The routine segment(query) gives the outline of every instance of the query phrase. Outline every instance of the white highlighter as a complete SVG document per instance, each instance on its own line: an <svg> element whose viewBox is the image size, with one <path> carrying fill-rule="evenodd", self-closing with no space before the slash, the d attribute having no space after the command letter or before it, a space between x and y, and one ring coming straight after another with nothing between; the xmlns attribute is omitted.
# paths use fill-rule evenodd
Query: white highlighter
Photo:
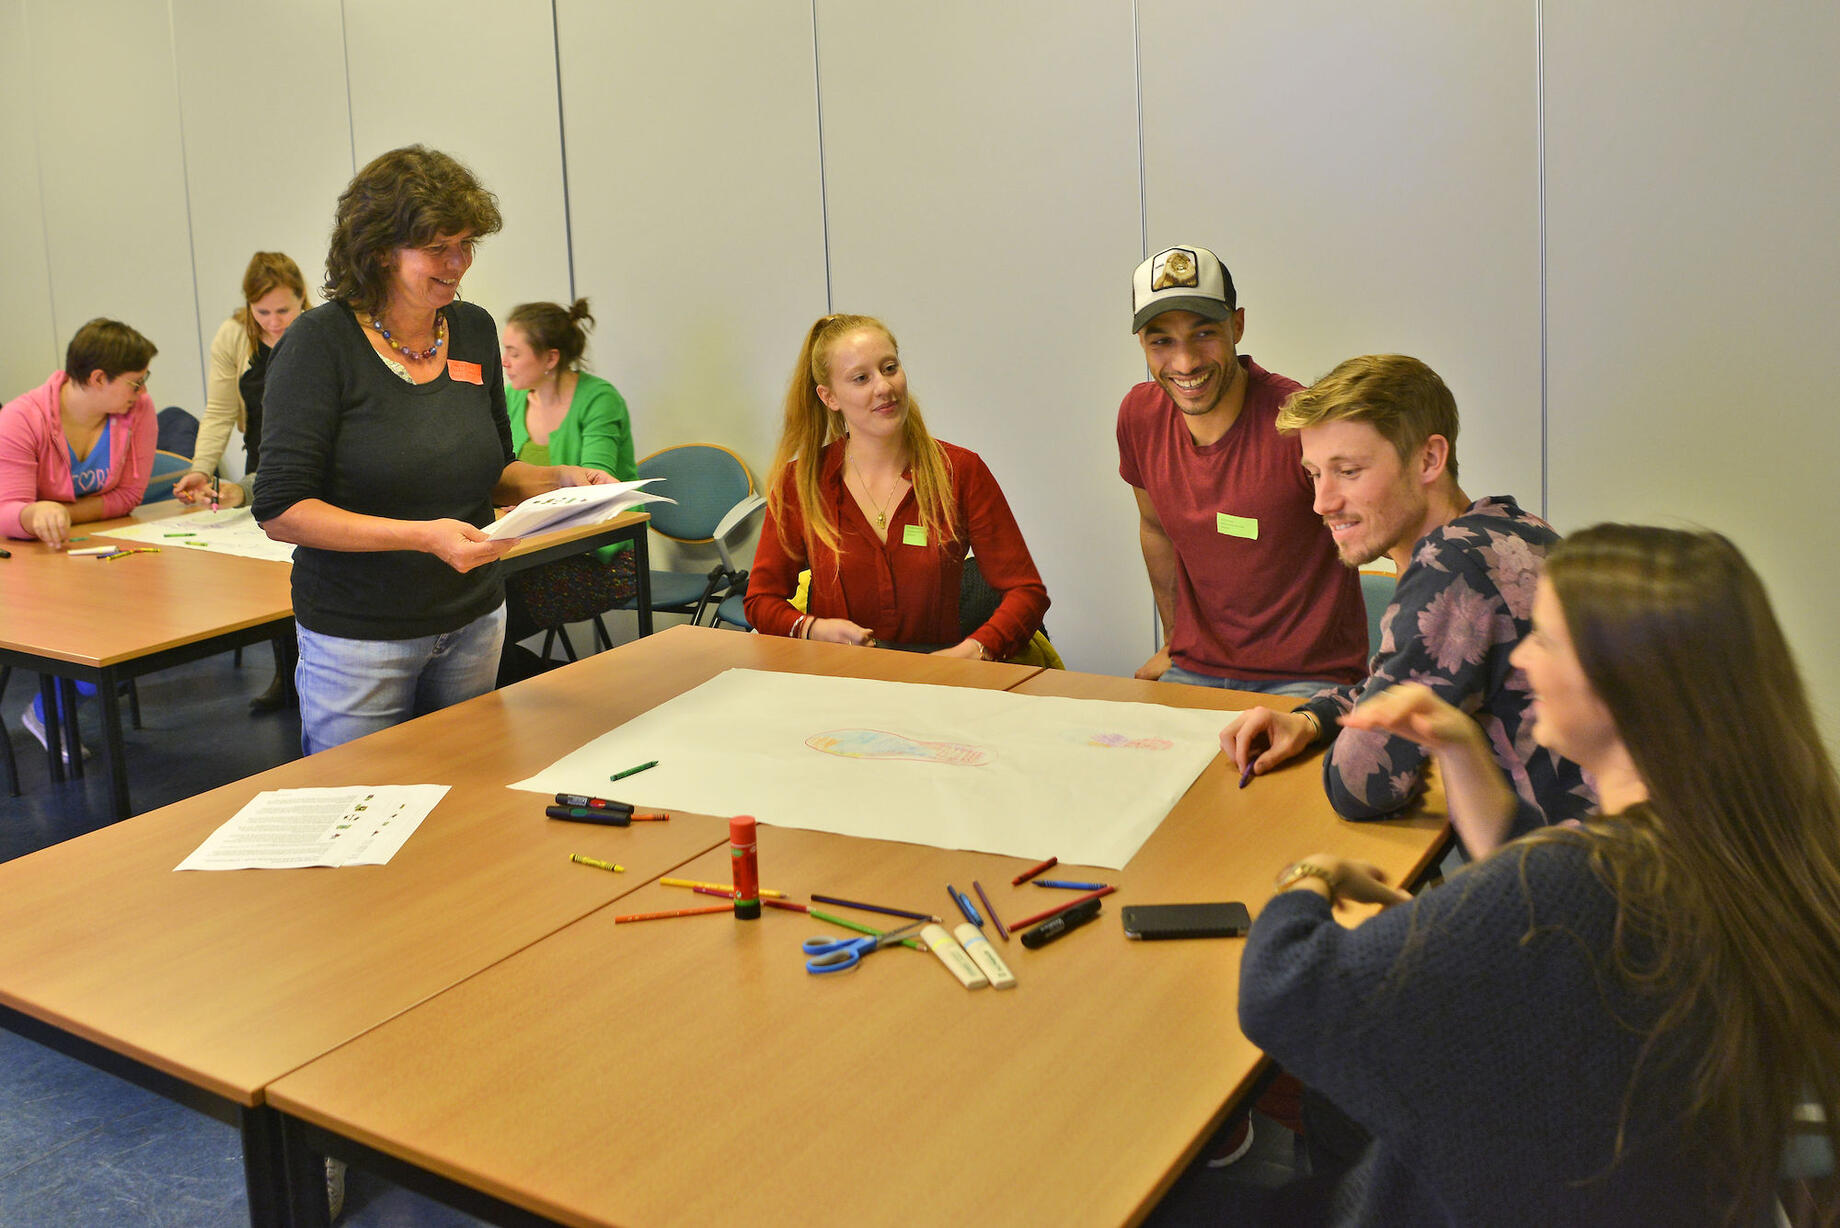
<svg viewBox="0 0 1840 1228"><path fill-rule="evenodd" d="M966 989L976 989L988 984L987 979L967 954L941 925L935 923L926 925L919 936Z"/></svg>
<svg viewBox="0 0 1840 1228"><path fill-rule="evenodd" d="M961 923L954 932L964 949L989 980L992 987L999 990L1016 987L1016 979L979 928L969 923Z"/></svg>

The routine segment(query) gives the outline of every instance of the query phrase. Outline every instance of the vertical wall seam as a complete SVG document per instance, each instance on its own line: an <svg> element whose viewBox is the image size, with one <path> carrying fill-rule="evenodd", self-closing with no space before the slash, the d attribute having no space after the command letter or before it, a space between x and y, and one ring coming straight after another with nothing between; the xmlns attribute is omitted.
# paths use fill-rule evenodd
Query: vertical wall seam
<svg viewBox="0 0 1840 1228"><path fill-rule="evenodd" d="M185 209L188 253L193 279L194 323L194 340L200 360L199 404L203 405L208 397L209 361L202 329L203 318L196 249L195 230L190 192L189 159L186 142L183 99L180 79L176 18L172 0L168 0L169 45L179 144L182 193Z"/></svg>
<svg viewBox="0 0 1840 1228"><path fill-rule="evenodd" d="M39 222L47 283L47 294L52 326L52 350L55 361L61 361L63 353L58 341L65 335L58 318L56 283L53 273L52 250L48 226L49 211L46 196L46 176L40 129L41 124L37 88L28 88L29 108L28 117L35 163L34 168L38 198L40 203ZM33 45L29 5L23 2L19 9L23 45L30 60Z"/></svg>
<svg viewBox="0 0 1840 1228"><path fill-rule="evenodd" d="M347 108L348 143L351 163L350 175L355 178L358 169L355 138L355 112L353 108L348 23L346 19L345 0L340 0L339 10L340 22L340 40Z"/></svg>
<svg viewBox="0 0 1840 1228"><path fill-rule="evenodd" d="M572 209L569 185L568 162L560 44L559 16L557 0L551 0L552 26L556 81L556 102L558 117L558 135L561 161L562 199L564 210L564 230L570 304L577 299L575 258L573 247Z"/></svg>
<svg viewBox="0 0 1840 1228"><path fill-rule="evenodd" d="M1534 0L1536 47L1536 115L1539 293L1540 433L1540 515L1550 522L1555 518L1550 499L1549 342L1547 179L1547 143L1545 94L1543 0Z"/></svg>
<svg viewBox="0 0 1840 1228"><path fill-rule="evenodd" d="M833 312L833 292L826 176L821 70L819 46L817 0L811 0L812 42L812 58L814 77L814 95L817 136L821 226L825 287L825 315Z"/></svg>
<svg viewBox="0 0 1840 1228"><path fill-rule="evenodd" d="M1143 76L1141 42L1141 18L1138 0L1131 0L1133 54L1132 59L1137 145L1137 164L1139 179L1140 261L1149 258L1148 229L1147 170L1143 97ZM1162 622L1153 591L1150 605L1151 627L1151 641L1154 652L1162 649Z"/></svg>

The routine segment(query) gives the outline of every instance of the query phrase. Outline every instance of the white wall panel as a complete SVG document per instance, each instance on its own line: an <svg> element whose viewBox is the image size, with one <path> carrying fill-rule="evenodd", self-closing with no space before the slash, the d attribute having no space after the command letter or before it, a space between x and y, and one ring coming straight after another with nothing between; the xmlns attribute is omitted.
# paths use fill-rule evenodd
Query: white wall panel
<svg viewBox="0 0 1840 1228"><path fill-rule="evenodd" d="M823 0L818 18L833 305L883 317L900 339L912 389L936 434L983 454L1010 500L1054 603L1047 624L1070 668L1128 674L1152 652L1153 614L1136 537L1137 514L1127 486L1118 478L1114 427L1117 404L1142 371L1141 355L1129 331L1129 277L1141 254L1131 5L1120 0L863 4ZM803 321L789 321L783 348L789 368Z"/></svg>
<svg viewBox="0 0 1840 1228"><path fill-rule="evenodd" d="M505 229L484 242L461 291L501 320L520 301L567 299L569 279L553 23L548 0L446 0L437 13L369 2L344 4L350 87L351 129L358 168L388 150L418 143L448 153L467 165L499 201ZM333 201L326 202L326 225L330 227Z"/></svg>
<svg viewBox="0 0 1840 1228"><path fill-rule="evenodd" d="M1346 357L1371 352L1408 352L1428 362L1451 386L1463 415L1459 447L1463 485L1471 496L1512 492L1531 510L1540 504L1539 235L1535 9L1523 0L1454 5L1432 0L1390 0L1357 6L1330 0L1224 5L1209 0L1141 0L1147 232L1151 251L1185 241L1213 247L1233 271L1248 318L1244 349L1268 367L1308 384Z"/></svg>
<svg viewBox="0 0 1840 1228"><path fill-rule="evenodd" d="M1840 745L1840 657L1832 631L1840 590L1830 527L1840 521L1840 443L1832 369L1840 311L1840 245L1834 221L1840 200L1840 109L1835 106L1832 66L1840 57L1840 8L1817 0L1785 5L1644 2L1612 6L1546 0L1552 509L1562 530L1612 518L1699 523L1730 535L1760 569L1808 676L1831 745Z"/></svg>
<svg viewBox="0 0 1840 1228"><path fill-rule="evenodd" d="M27 0L28 46L34 49L29 80L42 105L35 109L57 352L81 324L99 315L119 319L140 331L158 346L150 389L157 405L202 403L202 380L175 76L167 4L160 0ZM81 61L81 89L73 89L72 56Z"/></svg>
<svg viewBox="0 0 1840 1228"><path fill-rule="evenodd" d="M561 0L563 106L578 292L590 298L597 318L590 361L629 401L640 456L674 443L710 440L736 449L762 477L778 434L779 406L802 327L826 311L824 235L809 0L762 0L742 6L721 0L695 0L669 5L606 5L594 0Z"/></svg>
<svg viewBox="0 0 1840 1228"><path fill-rule="evenodd" d="M42 106L32 93L31 58L23 0L0 0L0 168L0 271L4 289L0 293L0 404L41 383L48 374L62 364L64 341L55 336L40 195L41 188L32 118Z"/></svg>

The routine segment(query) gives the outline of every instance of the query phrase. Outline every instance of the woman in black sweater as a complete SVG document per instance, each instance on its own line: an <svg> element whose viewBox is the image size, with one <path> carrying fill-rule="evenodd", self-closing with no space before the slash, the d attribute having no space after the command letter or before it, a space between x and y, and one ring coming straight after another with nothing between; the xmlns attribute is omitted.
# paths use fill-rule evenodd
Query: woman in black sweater
<svg viewBox="0 0 1840 1228"><path fill-rule="evenodd" d="M1715 534L1607 524L1572 536L1553 552L1534 607L1533 632L1514 653L1536 696L1536 739L1585 767L1599 789L1602 813L1581 825L1528 835L1409 903L1365 866L1323 855L1290 866L1252 932L1242 964L1240 1015L1247 1037L1372 1132L1368 1151L1332 1190L1288 1191L1261 1214L1320 1222L1447 1224L1754 1224L1769 1200L1794 1104L1811 1092L1834 1124L1840 1117L1840 791L1786 643L1757 578L1729 541ZM1514 808L1474 721L1418 687L1401 686L1357 709L1344 722L1414 738L1436 754L1454 826ZM1397 904L1350 931L1332 918L1338 900Z"/></svg>

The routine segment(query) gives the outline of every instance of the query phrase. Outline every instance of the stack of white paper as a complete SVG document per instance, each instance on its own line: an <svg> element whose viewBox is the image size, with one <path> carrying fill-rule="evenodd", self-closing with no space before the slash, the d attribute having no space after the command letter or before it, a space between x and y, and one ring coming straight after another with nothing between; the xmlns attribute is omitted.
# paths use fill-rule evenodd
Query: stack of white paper
<svg viewBox="0 0 1840 1228"><path fill-rule="evenodd" d="M450 788L444 784L401 786L354 786L263 791L208 837L176 870L215 870L387 864Z"/></svg>
<svg viewBox="0 0 1840 1228"><path fill-rule="evenodd" d="M675 502L667 497L645 492L641 488L659 478L648 478L630 482L561 488L523 501L484 531L492 538L519 537L608 520L636 505L650 501Z"/></svg>

